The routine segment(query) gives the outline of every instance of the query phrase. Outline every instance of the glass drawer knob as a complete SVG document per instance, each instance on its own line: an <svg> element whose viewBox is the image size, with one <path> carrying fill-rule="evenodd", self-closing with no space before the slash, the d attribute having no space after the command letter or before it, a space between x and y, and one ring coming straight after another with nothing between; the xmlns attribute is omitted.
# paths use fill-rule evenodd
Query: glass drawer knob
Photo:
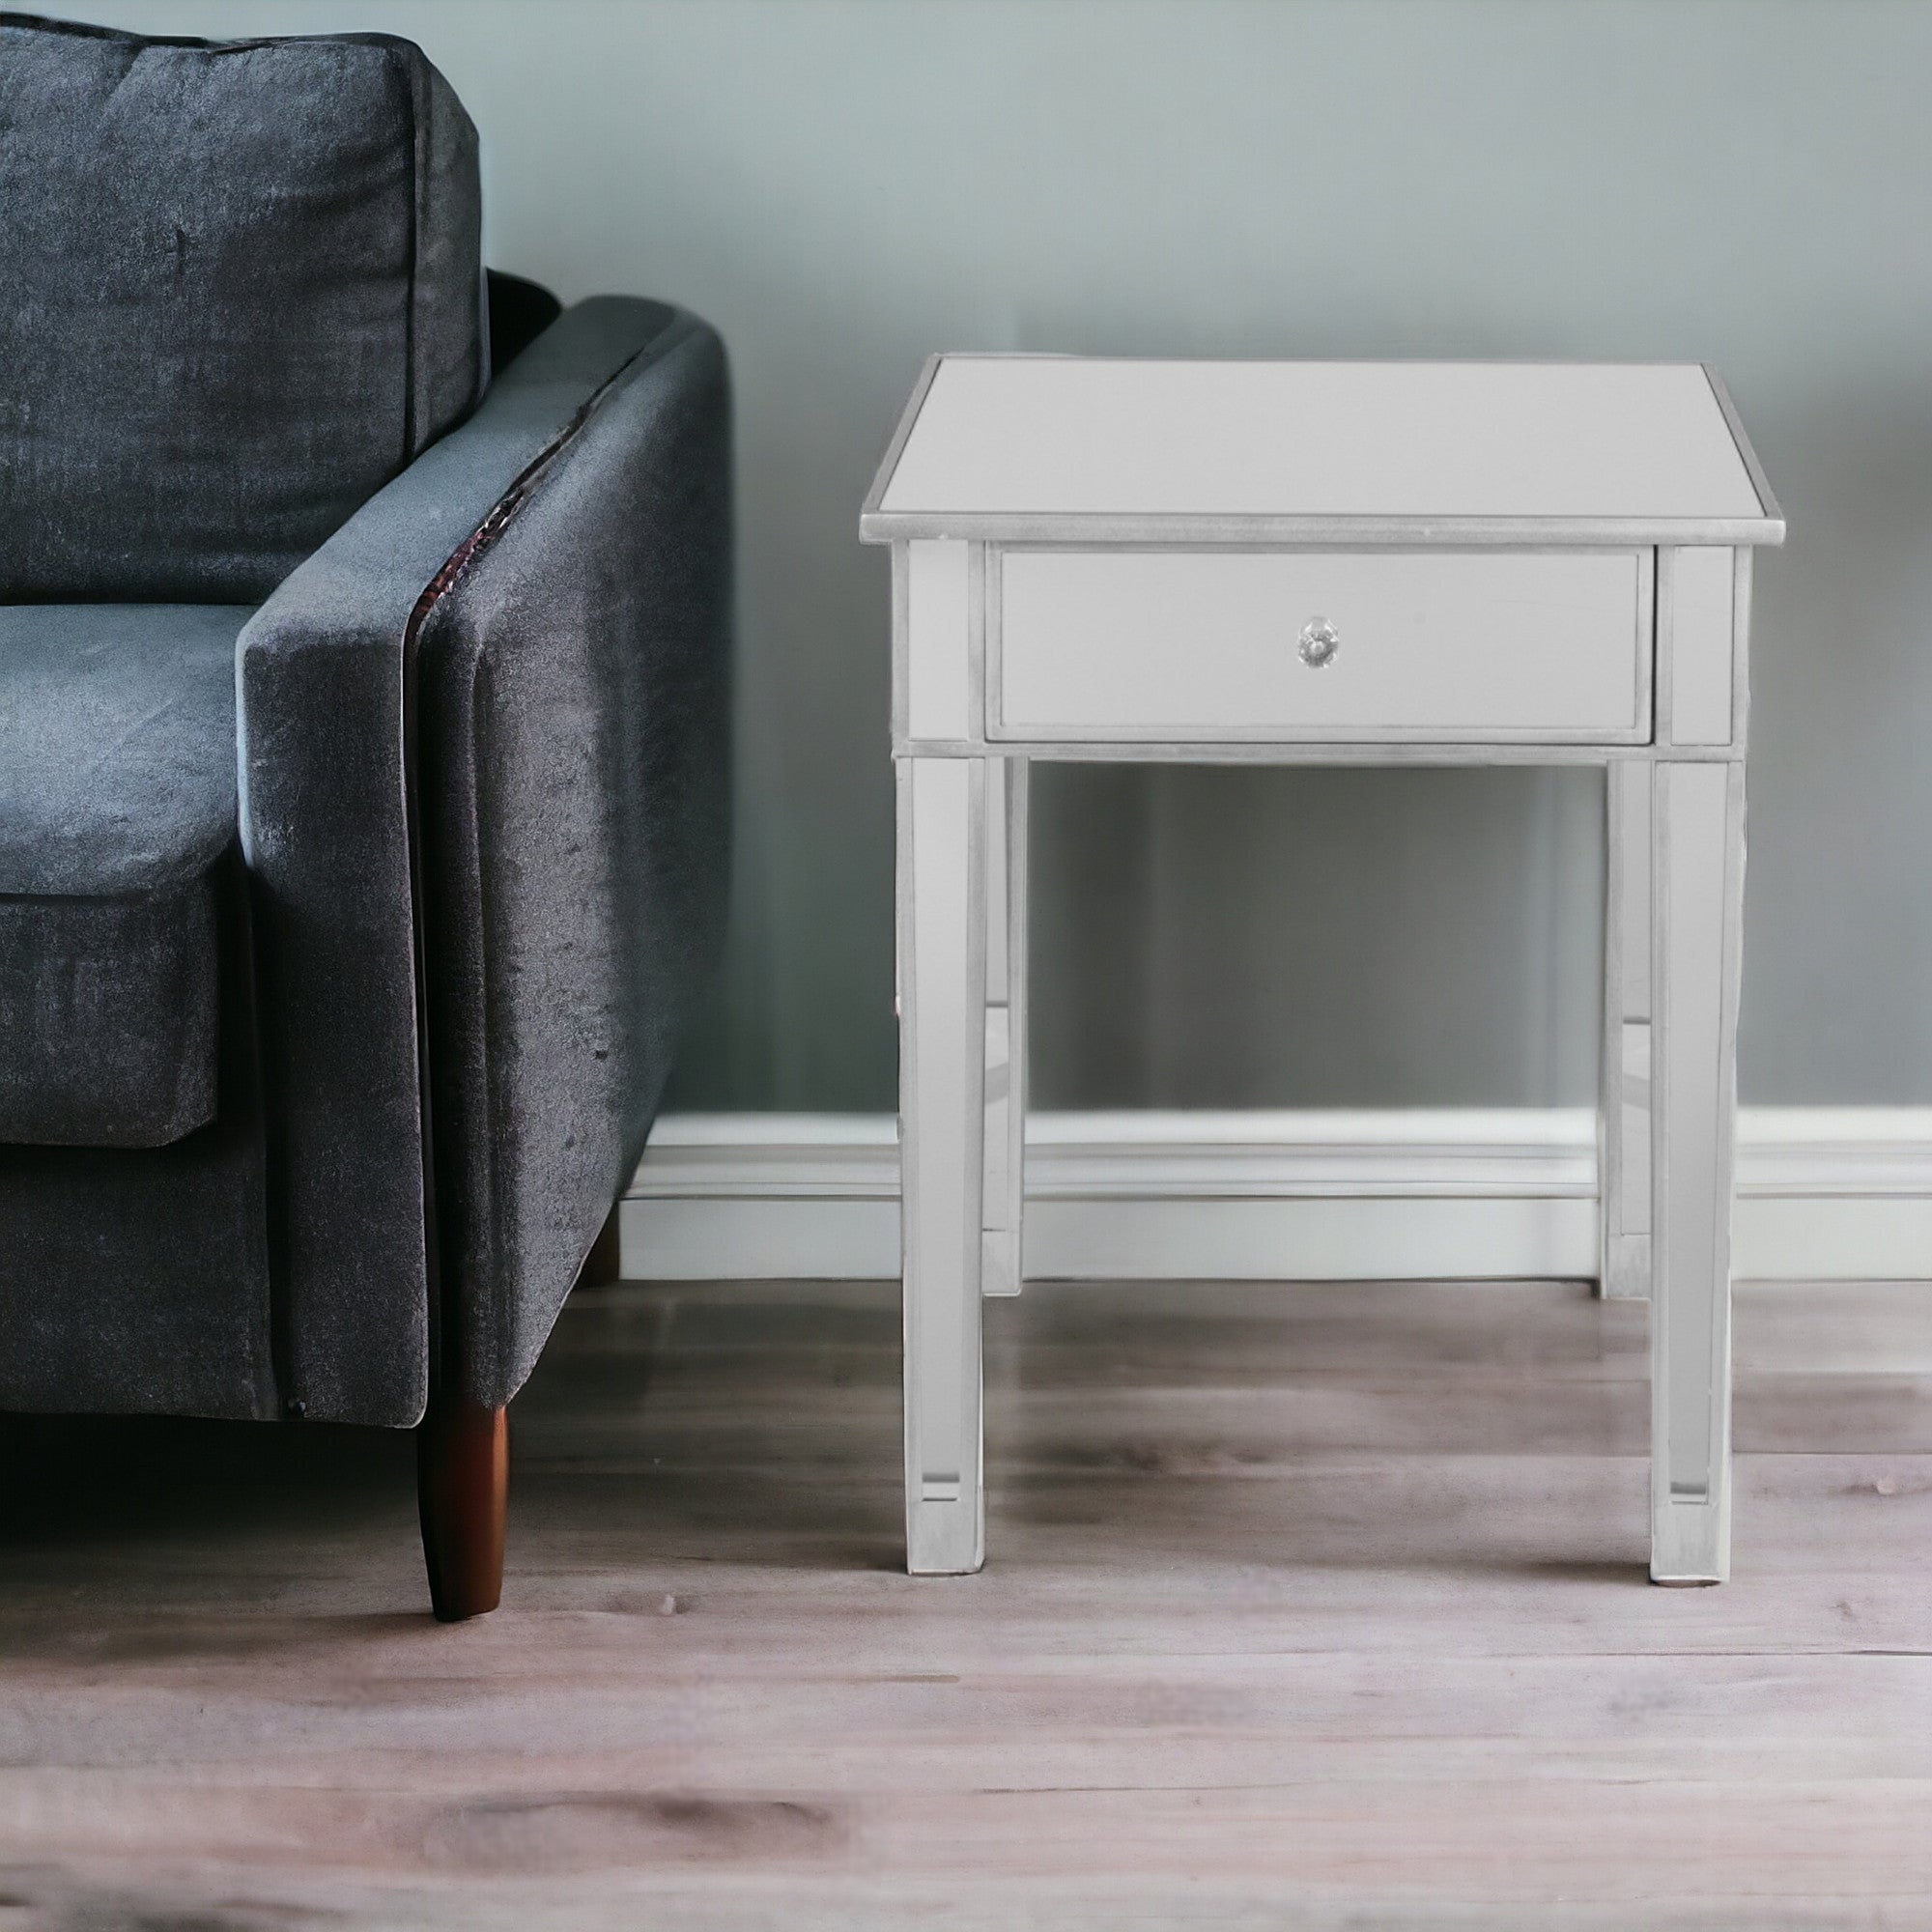
<svg viewBox="0 0 1932 1932"><path fill-rule="evenodd" d="M1323 668L1333 661L1339 649L1339 636L1333 625L1323 618L1314 618L1302 629L1298 642L1298 653L1303 663L1313 668Z"/></svg>

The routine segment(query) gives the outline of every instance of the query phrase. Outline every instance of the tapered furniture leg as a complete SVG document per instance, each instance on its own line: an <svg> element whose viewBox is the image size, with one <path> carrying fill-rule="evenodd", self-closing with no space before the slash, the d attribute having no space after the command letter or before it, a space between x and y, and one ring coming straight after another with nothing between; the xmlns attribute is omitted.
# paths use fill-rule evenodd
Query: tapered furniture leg
<svg viewBox="0 0 1932 1932"><path fill-rule="evenodd" d="M455 1622L495 1610L501 1597L508 1479L507 1411L435 1394L416 1434L419 1514L434 1613L440 1621Z"/></svg>
<svg viewBox="0 0 1932 1932"><path fill-rule="evenodd" d="M1735 1062L1744 855L1744 766L1740 763L1670 761L1654 769L1653 1011L1654 1024L1652 1366L1652 1578L1662 1583L1716 1582L1728 1575L1730 1532L1730 1264L1735 1120Z"/></svg>
<svg viewBox="0 0 1932 1932"><path fill-rule="evenodd" d="M986 760L912 756L897 762L901 1133L907 1560L912 1573L958 1574L976 1571L983 1561L981 1289L985 1046Z"/></svg>
<svg viewBox="0 0 1932 1932"><path fill-rule="evenodd" d="M1600 1293L1606 1298L1643 1298L1649 1294L1651 1264L1651 882L1652 768L1648 760L1610 761L1606 769L1606 880L1604 1016L1599 1139L1601 1219Z"/></svg>

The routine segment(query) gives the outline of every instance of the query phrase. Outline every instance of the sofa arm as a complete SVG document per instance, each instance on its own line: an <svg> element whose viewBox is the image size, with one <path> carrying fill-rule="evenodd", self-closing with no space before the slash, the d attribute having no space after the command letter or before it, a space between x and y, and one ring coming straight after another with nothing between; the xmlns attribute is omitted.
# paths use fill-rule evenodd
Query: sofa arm
<svg viewBox="0 0 1932 1932"><path fill-rule="evenodd" d="M574 433L441 579L420 624L417 659L424 957L441 1265L440 1386L486 1409L506 1405L529 1373L583 1260L638 1163L684 1023L720 949L727 886L732 566L730 410L724 350L710 328L689 317L609 384Z"/></svg>
<svg viewBox="0 0 1932 1932"><path fill-rule="evenodd" d="M426 1405L436 1246L432 1230L413 802L416 632L440 582L581 427L599 394L629 366L697 325L663 304L606 297L573 307L496 381L474 415L418 458L282 583L238 639L238 741L242 842L250 868L269 1127L270 1252L281 1389L288 1406L315 1417L397 1426L415 1422Z"/></svg>

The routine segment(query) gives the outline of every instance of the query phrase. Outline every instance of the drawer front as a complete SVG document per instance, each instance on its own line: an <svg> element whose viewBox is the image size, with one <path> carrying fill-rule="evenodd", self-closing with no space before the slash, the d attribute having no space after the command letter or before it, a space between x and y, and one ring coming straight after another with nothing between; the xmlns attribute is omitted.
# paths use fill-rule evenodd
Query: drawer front
<svg viewBox="0 0 1932 1932"><path fill-rule="evenodd" d="M1654 553L1647 551L1555 553L1308 553L1010 550L993 558L987 609L990 736L1020 741L1378 740L1630 743L1650 739Z"/></svg>

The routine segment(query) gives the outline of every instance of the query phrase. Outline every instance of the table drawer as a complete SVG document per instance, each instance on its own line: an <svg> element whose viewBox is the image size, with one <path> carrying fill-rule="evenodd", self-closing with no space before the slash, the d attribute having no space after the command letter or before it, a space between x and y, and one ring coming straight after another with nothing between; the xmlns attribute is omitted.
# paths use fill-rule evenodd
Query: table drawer
<svg viewBox="0 0 1932 1932"><path fill-rule="evenodd" d="M1008 550L989 556L988 611L989 734L1005 741L1177 741L1320 739L1630 743L1650 739L1654 555L1649 550L1561 553Z"/></svg>

